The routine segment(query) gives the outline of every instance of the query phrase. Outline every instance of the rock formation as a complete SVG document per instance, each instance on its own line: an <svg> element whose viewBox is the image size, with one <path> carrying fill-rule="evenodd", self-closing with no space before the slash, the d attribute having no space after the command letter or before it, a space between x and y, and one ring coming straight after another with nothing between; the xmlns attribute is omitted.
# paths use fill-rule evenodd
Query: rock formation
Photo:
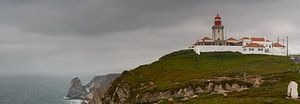
<svg viewBox="0 0 300 104"><path fill-rule="evenodd" d="M102 96L106 91L115 78L116 78L121 74L107 74L109 75L100 76L96 76L88 83L84 86L81 83L80 79L76 77L77 78L72 79L71 83L71 87L69 89L68 93L66 97L68 99L77 99L86 100L89 102L94 102L98 100L93 96Z"/></svg>
<svg viewBox="0 0 300 104"><path fill-rule="evenodd" d="M104 95L109 87L110 87L111 83L121 74L107 74L109 75L101 76L96 76L86 85L84 86L89 90L89 94L88 92L87 97L90 103L101 102L100 99L101 101L100 97Z"/></svg>
<svg viewBox="0 0 300 104"><path fill-rule="evenodd" d="M85 94L86 96L87 92L85 88L82 84L79 78L77 77L73 79L72 79L71 83L71 87L69 89L68 93L66 97L69 99L86 99Z"/></svg>
<svg viewBox="0 0 300 104"><path fill-rule="evenodd" d="M115 78L119 76L119 74L107 74L109 75L101 76L95 76L90 82L85 85L85 88L89 89L92 88L100 88L104 87L112 82Z"/></svg>
<svg viewBox="0 0 300 104"><path fill-rule="evenodd" d="M199 95L211 93L212 94L222 94L227 97L227 92L242 91L248 89L252 87L255 87L255 79L254 81L250 81L250 77L246 79L242 78L219 77L218 77L217 77L203 81L195 82L193 84L177 89L170 89L162 91L154 92L153 91L142 93L136 94L136 89L134 89L124 81L123 80L118 83L115 87L105 94L105 96L102 96L102 102L100 103L108 104L115 103L119 104L130 103L153 102L157 102L164 99L166 99L183 98L180 100L186 100L197 97ZM260 79L262 78L259 78L255 77L255 78ZM96 103L91 103L94 104L98 104Z"/></svg>

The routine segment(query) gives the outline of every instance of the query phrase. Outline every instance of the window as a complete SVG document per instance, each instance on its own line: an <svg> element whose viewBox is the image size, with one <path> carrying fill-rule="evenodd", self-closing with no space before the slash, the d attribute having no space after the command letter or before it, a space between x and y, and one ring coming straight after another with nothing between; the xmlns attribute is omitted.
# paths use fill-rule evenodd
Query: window
<svg viewBox="0 0 300 104"><path fill-rule="evenodd" d="M269 49L266 49L265 52L268 53L269 53Z"/></svg>
<svg viewBox="0 0 300 104"><path fill-rule="evenodd" d="M259 48L258 51L263 51L263 48Z"/></svg>
<svg viewBox="0 0 300 104"><path fill-rule="evenodd" d="M247 51L246 47L245 49L244 47L244 51Z"/></svg>
<svg viewBox="0 0 300 104"><path fill-rule="evenodd" d="M254 51L254 48L249 48L249 51Z"/></svg>
<svg viewBox="0 0 300 104"><path fill-rule="evenodd" d="M220 30L218 30L218 33L220 33Z"/></svg>

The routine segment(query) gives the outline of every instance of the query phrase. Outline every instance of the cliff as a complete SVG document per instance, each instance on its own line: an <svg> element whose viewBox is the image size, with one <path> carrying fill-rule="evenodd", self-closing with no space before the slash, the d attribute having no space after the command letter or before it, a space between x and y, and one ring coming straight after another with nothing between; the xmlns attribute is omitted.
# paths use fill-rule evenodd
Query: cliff
<svg viewBox="0 0 300 104"><path fill-rule="evenodd" d="M71 85L69 89L68 93L66 97L68 98L66 99L76 99L92 101L94 94L97 94L98 96L103 95L107 88L108 88L115 78L116 78L121 74L107 74L109 75L97 76L96 76L89 82L84 86L82 84L79 78L77 77L71 80ZM97 93L93 93L96 91L97 88Z"/></svg>
<svg viewBox="0 0 300 104"><path fill-rule="evenodd" d="M121 74L109 74L107 75L99 76L95 76L90 82L85 85L85 88L89 89L92 88L100 88L104 87L109 84L112 83L113 80Z"/></svg>
<svg viewBox="0 0 300 104"><path fill-rule="evenodd" d="M99 98L104 95L107 90L110 87L111 83L121 74L107 74L109 75L101 76L95 76L89 83L84 86L88 89L89 89L89 93L86 95L88 99L88 102L91 103L101 102Z"/></svg>
<svg viewBox="0 0 300 104"><path fill-rule="evenodd" d="M68 91L68 93L66 97L69 99L86 99L85 94L86 96L87 92L85 88L82 84L79 78L77 77L71 80L71 86Z"/></svg>
<svg viewBox="0 0 300 104"><path fill-rule="evenodd" d="M221 52L203 53L199 56L195 54L192 50L182 50L169 54L150 64L141 66L129 71L125 71L117 78L113 82L104 95L99 96L95 96L92 98L98 100L90 104L116 104L139 103L185 103L214 102L217 98L230 104L235 103L242 103L237 101L243 101L253 103L274 103L278 101L285 103L293 102L285 99L286 87L290 80L300 80L300 77L296 68L297 65L290 61L287 57L266 55L247 55L231 52ZM95 91L97 94L97 89Z"/></svg>

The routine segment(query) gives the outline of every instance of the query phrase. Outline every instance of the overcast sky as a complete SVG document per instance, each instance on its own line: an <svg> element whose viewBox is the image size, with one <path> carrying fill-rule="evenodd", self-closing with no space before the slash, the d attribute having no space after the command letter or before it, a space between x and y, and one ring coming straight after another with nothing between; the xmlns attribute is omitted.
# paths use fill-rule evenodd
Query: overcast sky
<svg viewBox="0 0 300 104"><path fill-rule="evenodd" d="M222 20L226 31L226 37L234 37L239 38L245 36L267 37L274 41L278 37L283 39L286 35L290 37L291 52L296 53L300 53L300 29L299 31L300 17L299 8L300 0L213 0L0 0L0 74L26 74L33 73L56 74L71 74L75 75L86 74L100 75L115 72L132 69L142 64L150 63L156 60L160 57L170 52L187 48L197 40L204 36L211 36L211 27L213 23L213 17L218 13L222 16Z"/></svg>

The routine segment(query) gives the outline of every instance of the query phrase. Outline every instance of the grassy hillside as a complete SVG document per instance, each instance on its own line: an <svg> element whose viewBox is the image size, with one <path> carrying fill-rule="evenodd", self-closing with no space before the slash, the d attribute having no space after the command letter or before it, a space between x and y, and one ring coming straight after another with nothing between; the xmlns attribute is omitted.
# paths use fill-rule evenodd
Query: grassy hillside
<svg viewBox="0 0 300 104"><path fill-rule="evenodd" d="M293 103L294 101L285 99L287 83L291 80L300 81L300 74L295 72L296 65L289 61L287 57L280 56L258 55L245 55L238 53L229 52L205 53L201 53L201 56L197 55L191 50L181 50L164 56L157 61L153 63L147 65L143 65L136 68L130 71L124 72L115 82L115 84L122 79L126 81L129 85L135 89L139 89L134 93L141 93L151 91L160 91L174 89L188 85L193 83L193 80L208 79L214 77L221 76L236 77L245 75L260 75L270 79L274 78L280 81L275 83L270 84L266 83L261 87L248 90L240 92L234 92L225 97L217 95L203 95L195 99L193 99L185 103L209 102L220 103L220 102L235 103L247 102L250 103L260 103L271 102ZM152 86L148 85L141 87L141 82L146 84L150 82L154 84Z"/></svg>
<svg viewBox="0 0 300 104"><path fill-rule="evenodd" d="M300 74L295 72L286 72L288 73L274 74L273 74L272 78L279 79L279 82L278 82L274 84L266 84L258 88L251 88L251 89L239 92L233 92L231 93L227 96L215 95L217 96L208 95L204 95L186 102L188 104L193 104L201 102L203 103L218 104L222 103L223 104L239 104L243 103L250 104L298 104L300 103L299 99L298 101L289 99L286 99L287 90L287 86L289 82L289 81L293 80L297 82L298 84L300 81Z"/></svg>

